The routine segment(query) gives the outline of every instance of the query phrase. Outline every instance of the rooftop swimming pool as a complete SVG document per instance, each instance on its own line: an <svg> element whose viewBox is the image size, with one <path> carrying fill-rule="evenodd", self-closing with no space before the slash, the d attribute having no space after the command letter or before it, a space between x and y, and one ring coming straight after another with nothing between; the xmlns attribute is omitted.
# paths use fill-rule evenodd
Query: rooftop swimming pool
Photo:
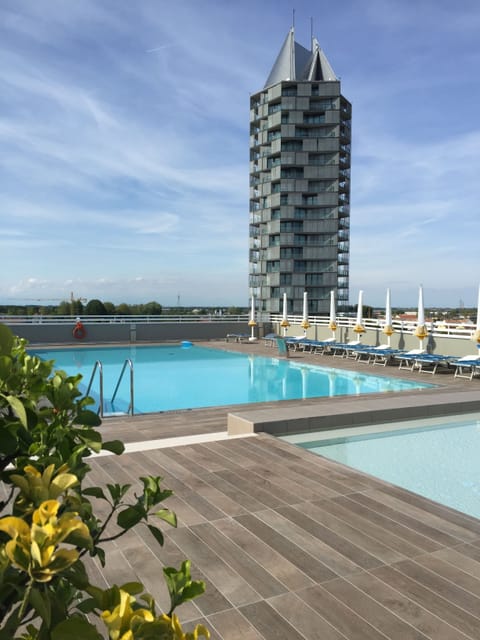
<svg viewBox="0 0 480 640"><path fill-rule="evenodd" d="M441 418L407 421L370 427L367 434L363 428L283 436L281 439L399 486L480 519L480 413Z"/></svg>
<svg viewBox="0 0 480 640"><path fill-rule="evenodd" d="M83 376L82 387L85 392L96 361L102 362L105 407L104 414L127 413L130 402L130 388L128 371L123 377L113 404L109 401L112 397L123 366L127 359L132 361L134 372L134 413L145 413L251 403L344 395L356 395L384 392L394 392L431 387L435 385L298 363L285 359L250 355L187 344L177 345L111 347L93 348L89 347L41 350L29 349L30 353L37 355L45 360L55 360L55 368L64 370L71 375L79 373ZM89 395L98 400L99 383L95 378Z"/></svg>

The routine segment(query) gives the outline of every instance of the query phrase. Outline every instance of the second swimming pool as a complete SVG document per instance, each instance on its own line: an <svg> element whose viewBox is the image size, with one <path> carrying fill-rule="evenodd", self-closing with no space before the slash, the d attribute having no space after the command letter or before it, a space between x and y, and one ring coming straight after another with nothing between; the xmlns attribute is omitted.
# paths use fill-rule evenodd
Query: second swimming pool
<svg viewBox="0 0 480 640"><path fill-rule="evenodd" d="M129 406L129 376L126 370L113 405L109 401L112 396L125 360L131 359L134 369L134 413L145 413L272 401L408 390L431 387L435 385L310 365L300 364L284 359L255 356L187 344L177 345L58 349L29 351L45 360L55 360L55 368L64 370L70 374L83 374L83 390L89 382L95 362L101 361L104 380L105 415L126 412ZM90 394L95 398L99 387L95 379Z"/></svg>
<svg viewBox="0 0 480 640"><path fill-rule="evenodd" d="M284 436L282 439L320 455L344 464L478 518L480 517L480 413L436 418L427 418L373 426L369 428L354 428Z"/></svg>

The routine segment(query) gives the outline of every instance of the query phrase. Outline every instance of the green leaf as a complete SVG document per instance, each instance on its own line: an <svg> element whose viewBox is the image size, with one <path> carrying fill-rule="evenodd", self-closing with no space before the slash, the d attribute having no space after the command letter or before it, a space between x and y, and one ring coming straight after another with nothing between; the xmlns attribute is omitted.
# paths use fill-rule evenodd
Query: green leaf
<svg viewBox="0 0 480 640"><path fill-rule="evenodd" d="M3 456L7 456L14 453L18 446L18 441L16 437L6 428L2 428L0 431L0 452Z"/></svg>
<svg viewBox="0 0 480 640"><path fill-rule="evenodd" d="M142 583L133 581L123 584L122 584L120 588L124 591L125 591L131 595L135 595L140 594L144 590L144 586Z"/></svg>
<svg viewBox="0 0 480 640"><path fill-rule="evenodd" d="M101 499L107 500L107 499L103 491L100 487L88 487L82 490L83 495L92 496L96 498Z"/></svg>
<svg viewBox="0 0 480 640"><path fill-rule="evenodd" d="M100 453L102 446L102 439L100 434L96 431L92 429L85 429L83 430L77 430L78 437L91 449L96 453Z"/></svg>
<svg viewBox="0 0 480 640"><path fill-rule="evenodd" d="M161 530L151 525L147 525L148 528L152 534L159 543L162 547L164 543L164 536Z"/></svg>
<svg viewBox="0 0 480 640"><path fill-rule="evenodd" d="M118 440L113 440L115 441L108 441L103 443L102 445L102 449L110 451L115 454L117 455L121 455L125 451L125 447L124 443Z"/></svg>
<svg viewBox="0 0 480 640"><path fill-rule="evenodd" d="M11 357L5 356L0 356L0 380L6 380L10 375L13 369L13 362Z"/></svg>
<svg viewBox="0 0 480 640"><path fill-rule="evenodd" d="M66 578L72 585L78 589L85 590L89 585L89 579L84 564L80 560L76 560L78 561L71 565L65 573Z"/></svg>
<svg viewBox="0 0 480 640"><path fill-rule="evenodd" d="M118 483L114 485L112 484L106 484L114 503L118 503L121 499L127 492L131 486L130 484L120 486Z"/></svg>
<svg viewBox="0 0 480 640"><path fill-rule="evenodd" d="M24 427L27 427L27 417L25 408L21 401L17 397L10 395L6 396L3 396L11 407L19 419L21 423Z"/></svg>
<svg viewBox="0 0 480 640"><path fill-rule="evenodd" d="M100 417L95 412L88 410L83 410L78 413L75 419L75 424L80 424L92 427L97 427L101 425L102 421Z"/></svg>
<svg viewBox="0 0 480 640"><path fill-rule="evenodd" d="M12 351L14 343L14 336L11 330L4 324L0 324L0 355L10 355Z"/></svg>
<svg viewBox="0 0 480 640"><path fill-rule="evenodd" d="M77 617L73 617L63 621L54 628L51 633L51 640L70 640L74 639L89 640L102 640L102 637L97 630L94 625L83 618Z"/></svg>
<svg viewBox="0 0 480 640"><path fill-rule="evenodd" d="M105 567L106 561L105 551L101 548L99 547L95 547L93 555L98 557L102 567Z"/></svg>
<svg viewBox="0 0 480 640"><path fill-rule="evenodd" d="M179 570L172 567L165 567L163 571L167 587L169 592L171 604L170 612L180 605L184 602L200 595L205 591L205 583L200 581L192 581L191 578L190 568L191 564L189 560L185 560L182 564Z"/></svg>
<svg viewBox="0 0 480 640"><path fill-rule="evenodd" d="M167 509L162 509L154 513L155 516L161 519L169 524L174 527L177 527L177 518L175 513L174 512Z"/></svg>
<svg viewBox="0 0 480 640"><path fill-rule="evenodd" d="M30 603L34 609L41 618L47 627L49 627L51 623L51 603L49 598L48 593L41 591L35 587L33 587L30 593L29 598Z"/></svg>
<svg viewBox="0 0 480 640"><path fill-rule="evenodd" d="M205 582L201 581L193 581L185 587L182 591L182 603L195 598L201 595L205 592L206 587Z"/></svg>
<svg viewBox="0 0 480 640"><path fill-rule="evenodd" d="M117 517L117 524L124 529L129 529L139 523L146 515L143 509L136 507L127 507L124 511L120 512Z"/></svg>

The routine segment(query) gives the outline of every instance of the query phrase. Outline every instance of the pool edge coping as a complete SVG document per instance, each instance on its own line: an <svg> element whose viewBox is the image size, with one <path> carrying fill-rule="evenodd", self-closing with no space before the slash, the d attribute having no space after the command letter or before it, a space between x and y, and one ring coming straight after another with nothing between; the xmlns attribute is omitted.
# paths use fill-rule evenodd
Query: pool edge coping
<svg viewBox="0 0 480 640"><path fill-rule="evenodd" d="M424 394L408 395L408 399L400 394L370 397L348 396L330 399L330 402L304 405L300 403L293 406L271 409L256 409L227 413L227 431L230 436L263 432L273 435L285 435L297 433L319 431L362 426L430 417L438 417L459 414L480 412L480 400L476 391L451 391L446 393L444 388L438 388Z"/></svg>

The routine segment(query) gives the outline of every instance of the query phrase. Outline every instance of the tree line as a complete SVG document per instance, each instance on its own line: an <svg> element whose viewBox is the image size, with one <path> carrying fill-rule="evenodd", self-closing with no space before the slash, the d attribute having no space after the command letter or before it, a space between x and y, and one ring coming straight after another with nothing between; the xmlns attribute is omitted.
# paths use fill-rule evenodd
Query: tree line
<svg viewBox="0 0 480 640"><path fill-rule="evenodd" d="M76 316L99 315L107 316L120 315L198 315L213 314L238 315L246 312L247 308L233 307L219 309L218 307L165 307L157 301L151 301L146 303L134 304L125 303L115 304L111 302L92 299L85 303L79 299L61 301L58 305L29 304L25 305L0 305L0 315L29 315L57 315L61 316L70 315Z"/></svg>

